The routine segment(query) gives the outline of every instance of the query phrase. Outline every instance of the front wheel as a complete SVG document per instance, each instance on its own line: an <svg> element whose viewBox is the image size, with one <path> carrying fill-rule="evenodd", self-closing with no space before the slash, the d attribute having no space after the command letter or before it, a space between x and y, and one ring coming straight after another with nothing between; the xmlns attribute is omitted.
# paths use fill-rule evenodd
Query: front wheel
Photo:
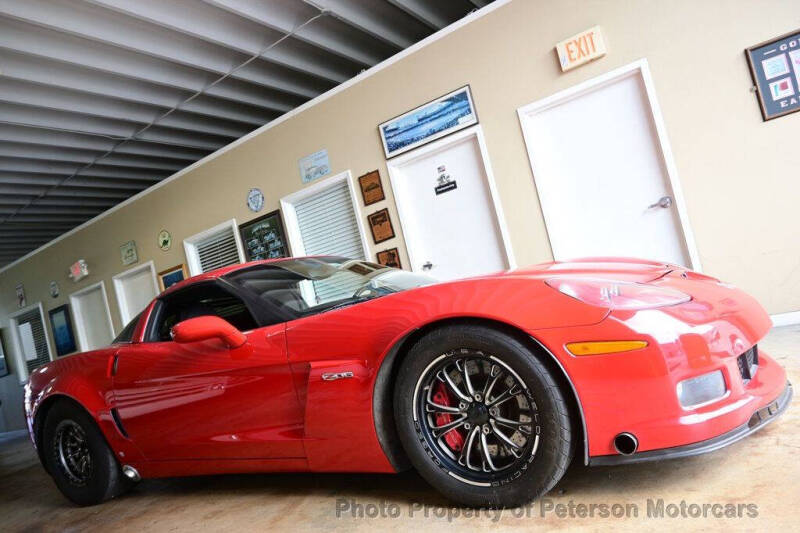
<svg viewBox="0 0 800 533"><path fill-rule="evenodd" d="M461 504L485 507L514 507L525 504L549 491L563 475L572 457L572 436L567 404L552 375L526 346L513 337L488 327L465 325L437 329L417 341L404 360L395 387L394 406L399 435L411 462L424 478L447 497Z"/></svg>
<svg viewBox="0 0 800 533"><path fill-rule="evenodd" d="M95 422L82 408L67 401L61 401L50 409L44 421L42 443L42 456L47 468L60 491L69 499L79 505L93 505L114 497L123 492L129 484L122 474L118 463Z"/></svg>

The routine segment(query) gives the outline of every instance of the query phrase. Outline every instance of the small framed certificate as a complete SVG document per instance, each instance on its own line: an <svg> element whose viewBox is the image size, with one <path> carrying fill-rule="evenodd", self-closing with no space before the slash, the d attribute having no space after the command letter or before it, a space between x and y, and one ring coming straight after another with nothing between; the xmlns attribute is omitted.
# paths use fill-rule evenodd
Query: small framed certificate
<svg viewBox="0 0 800 533"><path fill-rule="evenodd" d="M381 201L385 199L385 196L379 172L377 169L358 178L360 188L365 207Z"/></svg>
<svg viewBox="0 0 800 533"><path fill-rule="evenodd" d="M368 220L375 245L385 241L386 241L395 237L395 233L390 218L387 207L372 214L368 215Z"/></svg>
<svg viewBox="0 0 800 533"><path fill-rule="evenodd" d="M377 260L378 264L389 267L400 269L402 269L402 267L399 256L398 247L389 249L377 252Z"/></svg>

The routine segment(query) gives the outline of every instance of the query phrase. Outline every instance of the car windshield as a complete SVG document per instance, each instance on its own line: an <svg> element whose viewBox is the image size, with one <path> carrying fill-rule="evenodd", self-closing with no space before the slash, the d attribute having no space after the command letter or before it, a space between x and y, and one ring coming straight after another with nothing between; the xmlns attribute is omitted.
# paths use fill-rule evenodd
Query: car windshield
<svg viewBox="0 0 800 533"><path fill-rule="evenodd" d="M289 259L236 271L226 276L227 280L257 295L262 299L297 317L306 316L417 287L433 284L437 281L430 277L359 260L354 260L341 257L316 257L312 258Z"/></svg>

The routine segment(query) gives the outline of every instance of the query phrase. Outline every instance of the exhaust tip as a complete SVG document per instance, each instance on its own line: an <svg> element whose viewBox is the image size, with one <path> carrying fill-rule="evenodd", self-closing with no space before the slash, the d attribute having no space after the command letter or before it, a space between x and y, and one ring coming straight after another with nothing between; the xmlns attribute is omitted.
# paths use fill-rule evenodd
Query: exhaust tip
<svg viewBox="0 0 800 533"><path fill-rule="evenodd" d="M133 467L128 465L123 465L122 470L123 474L130 480L136 482L140 481L141 479L140 475L137 470Z"/></svg>
<svg viewBox="0 0 800 533"><path fill-rule="evenodd" d="M627 456L632 455L638 450L638 439L633 434L626 432L622 432L615 437L613 443L616 450L619 454Z"/></svg>

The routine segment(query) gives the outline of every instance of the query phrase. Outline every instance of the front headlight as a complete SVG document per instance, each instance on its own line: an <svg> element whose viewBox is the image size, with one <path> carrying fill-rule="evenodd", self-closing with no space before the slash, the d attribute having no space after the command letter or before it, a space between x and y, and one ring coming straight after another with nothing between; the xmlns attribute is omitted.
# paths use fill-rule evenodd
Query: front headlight
<svg viewBox="0 0 800 533"><path fill-rule="evenodd" d="M727 390L723 374L721 370L717 370L712 372L688 379L679 382L677 386L677 396L683 408L688 409L696 408L713 402L722 398L727 394Z"/></svg>
<svg viewBox="0 0 800 533"><path fill-rule="evenodd" d="M639 283L583 278L553 278L544 282L549 286L566 295L588 304L612 309L627 310L649 309L675 305L687 302L691 300L690 296L678 290Z"/></svg>

